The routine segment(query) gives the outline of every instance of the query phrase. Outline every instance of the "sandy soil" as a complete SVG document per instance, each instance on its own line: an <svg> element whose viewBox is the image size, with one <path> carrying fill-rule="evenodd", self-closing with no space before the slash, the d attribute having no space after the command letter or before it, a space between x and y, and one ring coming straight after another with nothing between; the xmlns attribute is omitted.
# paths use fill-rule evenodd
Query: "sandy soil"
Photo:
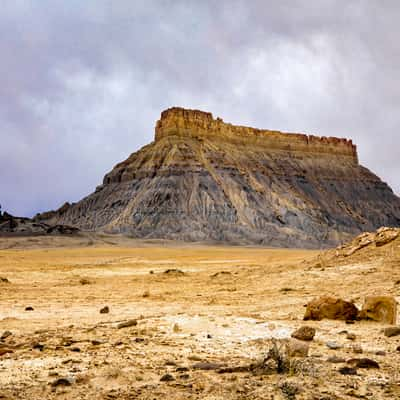
<svg viewBox="0 0 400 400"><path fill-rule="evenodd" d="M304 306L311 298L324 294L338 296L361 303L365 295L385 293L400 297L400 271L398 261L385 262L385 256L333 261L319 257L318 251L182 245L159 242L139 242L106 236L94 238L26 238L0 239L0 276L10 282L0 282L0 337L6 330L12 334L0 341L0 399L304 399L400 399L399 351L400 337L387 338L382 333L383 324L362 321L351 325L338 321L306 322L317 330L307 358L301 359L289 373L275 373L251 369L250 365L262 362L272 345L272 339L286 340L294 330L303 325ZM354 357L367 357L379 362L380 369L359 369L356 375L341 375L338 370ZM119 329L118 324L133 319L138 323L133 326ZM333 351L325 344L330 340L342 347ZM344 359L341 363L327 362L333 356ZM355 340L348 340L344 331L355 333ZM100 308L109 306L109 313L101 314ZM361 346L363 354L355 354L354 348ZM199 361L218 364L196 365ZM171 381L161 380L168 373Z"/></svg>

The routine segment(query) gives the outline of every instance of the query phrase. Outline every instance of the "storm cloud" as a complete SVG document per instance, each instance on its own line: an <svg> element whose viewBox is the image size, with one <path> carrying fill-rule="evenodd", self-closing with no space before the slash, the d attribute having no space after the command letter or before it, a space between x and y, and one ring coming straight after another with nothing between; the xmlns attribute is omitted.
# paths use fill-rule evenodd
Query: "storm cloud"
<svg viewBox="0 0 400 400"><path fill-rule="evenodd" d="M91 192L112 166L153 139L155 122L163 109L173 106L203 109L229 122L256 127L352 138L358 146L361 163L387 181L396 192L400 193L400 152L398 131L400 124L400 55L399 38L400 4L397 0L338 0L222 1L39 0L2 0L0 18L0 202L5 210L15 214L31 216L37 212L56 208L66 201L76 201Z"/></svg>

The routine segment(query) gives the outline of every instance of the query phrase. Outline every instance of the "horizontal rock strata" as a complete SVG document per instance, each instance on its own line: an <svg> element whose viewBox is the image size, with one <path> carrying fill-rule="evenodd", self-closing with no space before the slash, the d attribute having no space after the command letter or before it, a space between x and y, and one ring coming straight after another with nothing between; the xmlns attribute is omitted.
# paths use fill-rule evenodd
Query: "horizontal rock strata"
<svg viewBox="0 0 400 400"><path fill-rule="evenodd" d="M400 200L384 182L358 163L356 147L350 140L255 129L228 124L206 112L174 108L163 112L156 126L155 141L133 154L104 177L103 184L92 194L75 204L66 204L60 210L43 214L36 218L54 223L73 225L82 229L121 233L143 238L157 238L196 241L211 241L279 246L318 247L333 245L363 231L374 230L381 226L400 226Z"/></svg>

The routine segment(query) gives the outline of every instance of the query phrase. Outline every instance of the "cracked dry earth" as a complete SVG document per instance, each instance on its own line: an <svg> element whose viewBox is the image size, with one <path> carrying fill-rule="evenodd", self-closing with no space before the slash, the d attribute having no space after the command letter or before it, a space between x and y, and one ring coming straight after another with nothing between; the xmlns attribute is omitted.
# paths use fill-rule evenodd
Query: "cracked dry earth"
<svg viewBox="0 0 400 400"><path fill-rule="evenodd" d="M297 367L287 373L253 370L249 366L263 360L272 344L272 339L284 340L303 324L304 304L314 297L324 294L355 300L359 305L365 295L380 294L400 295L400 272L397 261L385 262L385 255L377 259L358 257L356 264L349 259L336 263L322 262L316 251L276 249L194 246L109 240L87 244L73 239L14 239L11 246L4 245L8 239L1 239L0 262L0 345L0 399L293 399L400 399L399 353L400 337L385 337L382 332L384 325L365 321L349 325L341 321L306 322L317 330L307 358L298 359ZM356 375L343 375L339 372L348 359L366 356L378 362L380 369L358 369ZM339 345L337 349L329 349L326 344L332 341ZM110 312L99 313L107 305ZM354 354L361 347L363 354Z"/></svg>

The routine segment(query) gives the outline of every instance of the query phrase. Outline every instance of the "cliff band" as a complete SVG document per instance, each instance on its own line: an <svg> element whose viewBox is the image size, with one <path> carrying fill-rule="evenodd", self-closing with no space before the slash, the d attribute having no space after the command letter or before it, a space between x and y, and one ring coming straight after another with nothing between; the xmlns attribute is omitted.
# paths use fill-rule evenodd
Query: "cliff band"
<svg viewBox="0 0 400 400"><path fill-rule="evenodd" d="M103 184L92 194L75 204L66 204L57 211L41 214L36 218L54 224L67 224L84 229L129 234L133 237L257 244L276 246L319 247L336 244L362 231L374 230L382 226L400 226L400 200L385 183L367 169L359 165L356 147L351 140L257 129L229 124L218 118L214 119L211 113L174 107L163 112L155 127L155 141L133 154L104 177Z"/></svg>

